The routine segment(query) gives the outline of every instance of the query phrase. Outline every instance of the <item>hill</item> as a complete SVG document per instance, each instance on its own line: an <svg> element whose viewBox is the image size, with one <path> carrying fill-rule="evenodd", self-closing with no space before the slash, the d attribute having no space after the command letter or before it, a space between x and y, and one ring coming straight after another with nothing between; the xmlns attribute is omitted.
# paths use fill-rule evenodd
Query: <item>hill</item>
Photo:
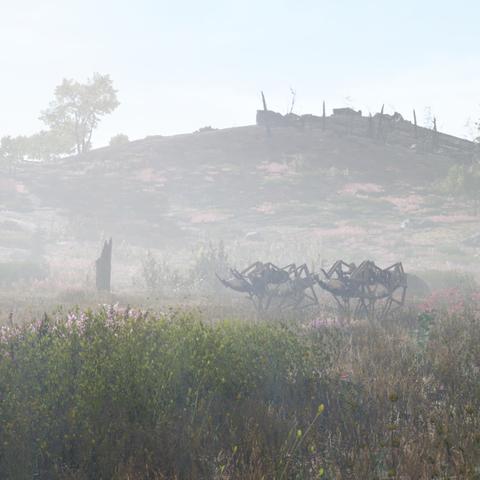
<svg viewBox="0 0 480 480"><path fill-rule="evenodd" d="M478 231L478 222L468 208L438 194L433 187L454 163L471 161L477 154L475 143L411 124L398 114L367 117L348 109L339 109L330 117L282 115L266 111L257 112L257 125L219 130L207 128L194 133L168 137L154 136L122 145L94 150L81 157L68 158L56 163L20 165L15 173L4 176L0 197L2 238L0 245L4 257L22 249L28 250L36 245L34 235L42 235L51 258L64 243L97 246L103 236L110 236L135 248L165 251L191 247L200 241L223 239L248 259L258 255L280 258L289 250L297 262L302 255L316 256L327 262L336 257L370 257L382 262L401 260L415 267L443 267L453 264L462 268L471 268L477 248L459 243Z"/></svg>

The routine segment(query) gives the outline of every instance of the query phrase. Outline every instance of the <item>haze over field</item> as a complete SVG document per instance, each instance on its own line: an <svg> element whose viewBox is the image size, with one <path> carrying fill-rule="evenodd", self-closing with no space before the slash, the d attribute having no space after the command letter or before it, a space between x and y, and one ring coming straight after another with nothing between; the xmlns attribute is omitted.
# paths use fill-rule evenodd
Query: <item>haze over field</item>
<svg viewBox="0 0 480 480"><path fill-rule="evenodd" d="M471 1L290 0L240 1L21 0L0 3L0 480L103 480L480 480L480 64L478 60L480 3Z"/></svg>
<svg viewBox="0 0 480 480"><path fill-rule="evenodd" d="M477 220L480 186L478 138L479 98L477 83L480 72L475 51L479 36L474 19L480 8L474 1L451 5L428 2L271 2L138 2L24 2L1 5L0 27L4 73L0 79L0 100L6 113L0 119L0 156L2 172L0 195L0 261L41 263L49 280L67 278L91 288L95 253L105 238L115 237L114 289L145 286L144 259L151 255L188 278L197 249L226 247L231 259L219 268L239 267L263 256L280 263L299 262L330 264L340 257L370 258L384 264L401 260L408 269L460 269L475 273L480 262ZM218 289L214 265L208 266L208 276Z"/></svg>
<svg viewBox="0 0 480 480"><path fill-rule="evenodd" d="M477 86L480 75L477 47L480 41L477 20L480 16L480 5L472 0L456 2L376 1L243 1L103 1L22 0L0 4L0 31L2 74L0 80L1 134L32 134L39 128L38 113L50 100L53 90L63 77L84 80L94 71L110 73L121 95L122 103L117 112L103 122L94 140L94 146L106 145L111 136L121 131L134 139L156 134L166 135L195 130L205 125L217 127L239 126L252 123L260 89L267 91L271 108L285 113L290 104L290 87L297 91L296 113L320 113L322 100L327 100L328 109L349 104L366 112L377 112L385 102L387 112L399 111L409 116L416 107L421 122L426 106L436 115L441 129L458 136L472 137L472 127L480 112Z"/></svg>

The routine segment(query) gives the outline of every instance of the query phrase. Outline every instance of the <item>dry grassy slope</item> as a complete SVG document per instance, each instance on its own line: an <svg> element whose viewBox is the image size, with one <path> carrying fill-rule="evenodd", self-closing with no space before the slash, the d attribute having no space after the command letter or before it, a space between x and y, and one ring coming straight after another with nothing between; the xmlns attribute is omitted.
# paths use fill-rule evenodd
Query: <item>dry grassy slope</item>
<svg viewBox="0 0 480 480"><path fill-rule="evenodd" d="M325 131L319 126L273 128L269 137L263 127L253 126L209 131L166 137L157 136L131 142L122 146L95 150L81 158L71 158L54 165L29 166L18 173L18 179L24 183L36 208L53 208L74 219L72 227L81 238L98 239L99 230L144 246L176 245L196 239L202 235L227 239L242 238L251 230L261 231L265 240L278 237L278 232L285 236L308 235L321 239L326 249L331 243L338 247L344 241L351 250L351 235L374 255L381 255L388 246L377 245L378 240L403 243L396 256L407 255L411 243L416 248L431 248L432 242L419 234L430 230L444 238L438 227L445 226L447 234L453 232L452 220L456 207L429 193L430 187L443 176L453 163L472 156L473 143L440 134L436 153L428 153L432 133L420 128L418 138L414 137L413 126L407 122L383 124L384 142L368 136L368 119L347 119L328 117ZM406 238L399 226L407 217L428 221ZM472 231L474 220L466 218L464 230L444 241L449 244ZM431 217L446 216L445 224L434 225L427 223Z"/></svg>

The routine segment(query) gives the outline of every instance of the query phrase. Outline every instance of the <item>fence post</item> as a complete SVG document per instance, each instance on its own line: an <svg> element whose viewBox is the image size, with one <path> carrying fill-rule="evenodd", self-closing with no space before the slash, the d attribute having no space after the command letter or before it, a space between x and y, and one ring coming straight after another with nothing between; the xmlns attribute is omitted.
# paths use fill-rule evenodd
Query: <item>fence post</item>
<svg viewBox="0 0 480 480"><path fill-rule="evenodd" d="M263 106L263 110L265 111L269 110L267 108L266 100L264 94L263 90L262 92L261 90L261 94Z"/></svg>
<svg viewBox="0 0 480 480"><path fill-rule="evenodd" d="M323 101L322 114L322 129L325 130L326 126L326 112L325 101Z"/></svg>
<svg viewBox="0 0 480 480"><path fill-rule="evenodd" d="M414 108L413 110L414 126L414 135L417 140L418 137L417 120L416 112Z"/></svg>
<svg viewBox="0 0 480 480"><path fill-rule="evenodd" d="M433 138L432 145L434 150L436 150L438 147L438 142L439 138L438 137L437 122L436 117L434 117L433 122Z"/></svg>

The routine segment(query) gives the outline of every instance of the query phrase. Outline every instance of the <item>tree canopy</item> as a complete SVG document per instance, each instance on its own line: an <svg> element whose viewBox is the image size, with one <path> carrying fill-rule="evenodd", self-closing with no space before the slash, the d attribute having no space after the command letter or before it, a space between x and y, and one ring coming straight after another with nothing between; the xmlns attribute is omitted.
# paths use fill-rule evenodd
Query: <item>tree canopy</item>
<svg viewBox="0 0 480 480"><path fill-rule="evenodd" d="M109 75L103 75L96 73L84 84L70 79L64 79L62 83L56 87L54 94L54 100L50 103L49 108L43 111L40 118L58 138L63 138L66 143L70 143L76 150L77 154L82 154L90 149L93 132L98 125L102 117L114 111L118 106L117 91L113 88L113 84Z"/></svg>
<svg viewBox="0 0 480 480"><path fill-rule="evenodd" d="M12 168L15 164L21 160L23 160L26 154L26 145L28 141L28 137L22 136L15 137L7 136L3 136L0 141L0 162L9 168Z"/></svg>
<svg viewBox="0 0 480 480"><path fill-rule="evenodd" d="M91 148L92 136L102 117L114 111L119 103L110 75L95 74L83 84L70 79L65 79L55 88L54 99L50 104L49 108L42 112L40 118L49 128L29 136L20 136L16 137L4 136L0 141L0 163L11 167L20 161L27 159L40 160L50 160L75 153L82 154Z"/></svg>

